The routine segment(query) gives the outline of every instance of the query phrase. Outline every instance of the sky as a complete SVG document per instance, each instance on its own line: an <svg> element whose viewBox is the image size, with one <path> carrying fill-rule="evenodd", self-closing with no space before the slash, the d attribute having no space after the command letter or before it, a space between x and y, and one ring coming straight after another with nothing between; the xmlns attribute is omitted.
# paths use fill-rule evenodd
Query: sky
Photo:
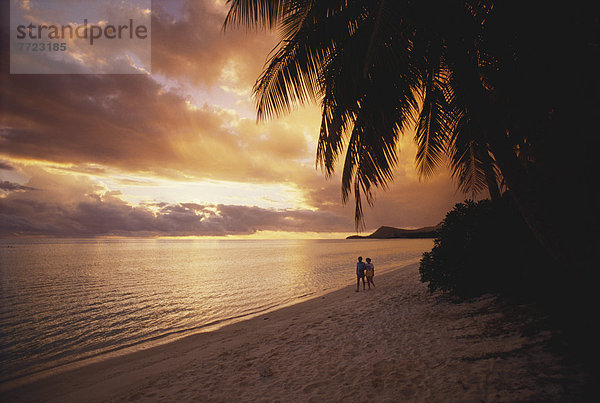
<svg viewBox="0 0 600 403"><path fill-rule="evenodd" d="M329 178L314 164L321 112L317 104L299 107L287 116L258 124L251 89L261 72L269 54L278 41L278 33L222 28L228 5L222 0L180 0L151 2L151 69L139 69L138 74L9 74L9 2L2 2L2 37L0 79L0 236L108 237L113 236L339 238L356 233L353 199L342 205L339 174ZM365 207L365 235L384 225L411 229L438 224L455 203L465 200L445 168L428 180L420 180L415 168L414 133L405 133L400 143L400 161L388 190L377 190L374 207ZM34 1L19 0L22 16L44 20ZM82 64L107 63L108 59L79 59Z"/></svg>

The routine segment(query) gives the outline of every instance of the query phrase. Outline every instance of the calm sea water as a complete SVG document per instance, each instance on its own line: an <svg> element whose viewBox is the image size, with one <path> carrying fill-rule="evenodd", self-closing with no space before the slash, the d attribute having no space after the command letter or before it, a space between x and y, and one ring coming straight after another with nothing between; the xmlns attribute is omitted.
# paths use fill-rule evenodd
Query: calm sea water
<svg viewBox="0 0 600 403"><path fill-rule="evenodd" d="M354 268L357 255L373 258L377 274L418 260L423 252L432 247L432 240L211 240L120 239L116 240L41 240L22 242L0 240L0 382L30 374L94 356L101 357L110 352L167 340L171 337L200 331L305 299L317 293L342 287L355 282Z"/></svg>

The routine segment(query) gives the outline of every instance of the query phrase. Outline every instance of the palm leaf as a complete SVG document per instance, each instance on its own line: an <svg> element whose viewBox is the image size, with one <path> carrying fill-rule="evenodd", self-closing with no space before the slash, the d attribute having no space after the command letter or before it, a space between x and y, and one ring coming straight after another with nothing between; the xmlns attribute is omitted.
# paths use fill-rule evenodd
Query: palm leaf
<svg viewBox="0 0 600 403"><path fill-rule="evenodd" d="M473 198L482 191L489 188L491 180L496 184L499 179L499 171L492 156L490 154L488 145L481 140L481 135L482 129L470 119L465 112L461 116L448 147L448 153L450 156L450 164L452 176L458 181L459 189L466 194L470 193Z"/></svg>
<svg viewBox="0 0 600 403"><path fill-rule="evenodd" d="M284 13L286 0L228 0L226 4L230 4L230 8L224 23L224 29L230 25L242 25L253 28L264 27L271 29L275 27L280 21Z"/></svg>
<svg viewBox="0 0 600 403"><path fill-rule="evenodd" d="M259 119L276 117L291 110L294 106L314 101L321 101L322 117L315 161L329 175L333 174L337 160L344 154L341 189L344 204L355 194L355 223L360 228L363 224L363 196L371 205L374 187L385 188L392 179L398 156L397 142L401 134L416 125L415 140L417 144L416 164L421 177L429 177L448 155L452 171L462 191L477 192L484 188L485 178L497 180L497 169L478 125L474 125L464 107L472 94L481 88L481 82L474 82L472 72L477 70L477 58L465 50L469 47L461 36L452 34L454 21L461 21L461 32L475 32L487 14L478 12L477 0L466 3L446 2L437 5L433 14L430 2L342 0L229 0L231 7L225 23L255 27L279 28L283 37L272 53L254 88Z"/></svg>

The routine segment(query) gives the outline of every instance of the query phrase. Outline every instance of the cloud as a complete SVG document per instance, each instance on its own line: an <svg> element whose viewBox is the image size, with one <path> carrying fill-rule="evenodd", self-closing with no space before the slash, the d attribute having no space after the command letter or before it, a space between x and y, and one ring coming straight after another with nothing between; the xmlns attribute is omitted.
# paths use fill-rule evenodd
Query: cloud
<svg viewBox="0 0 600 403"><path fill-rule="evenodd" d="M4 103L2 113L5 127L0 128L0 141L4 155L15 158L41 160L66 164L96 164L116 167L124 170L150 172L169 177L179 176L183 173L201 178L263 182L275 182L295 171L295 160L304 159L310 154L303 132L281 121L257 126L253 120L236 117L222 110L206 106L191 110L183 96L165 90L156 82L147 76L80 76L10 76L2 90Z"/></svg>
<svg viewBox="0 0 600 403"><path fill-rule="evenodd" d="M103 189L88 178L51 174L34 167L32 180L18 192L11 193L0 199L1 236L15 236L38 235L66 237L127 236L214 236L254 234L259 231L325 232L345 231L352 225L348 219L330 212L301 209L271 209L249 206L214 204L156 202L134 206L122 200L120 191ZM35 192L32 184L45 183L48 188L43 192Z"/></svg>
<svg viewBox="0 0 600 403"><path fill-rule="evenodd" d="M218 85L221 78L226 78L229 86L249 90L258 76L269 52L276 44L276 34L263 32L249 34L243 29L234 29L222 30L228 7L224 2L188 0L182 2L181 11L175 13L169 11L161 2L153 2L152 25L152 72L162 74L196 84L207 86Z"/></svg>
<svg viewBox="0 0 600 403"><path fill-rule="evenodd" d="M0 170L4 170L11 171L15 169L12 165L6 162L2 161L0 161Z"/></svg>
<svg viewBox="0 0 600 403"><path fill-rule="evenodd" d="M151 48L150 39L146 33L150 26L151 18L144 8L150 5L150 0L127 1L113 0L98 2L88 0L85 4L80 1L68 6L64 0L58 4L54 2L36 1L26 7L19 8L12 1L11 24L29 27L33 23L33 30L28 33L39 40L42 45L49 43L45 39L60 38L52 48L47 48L53 51L33 52L13 51L11 55L11 68L21 73L98 73L136 73L146 74L151 64ZM13 49L17 48L18 41L13 36ZM131 21L132 27L127 29ZM73 35L75 29L79 30ZM131 37L127 34L131 31Z"/></svg>
<svg viewBox="0 0 600 403"><path fill-rule="evenodd" d="M20 191L33 190L37 190L37 189L8 181L1 181L0 184L0 190L9 192L12 191Z"/></svg>
<svg viewBox="0 0 600 403"><path fill-rule="evenodd" d="M0 142L3 154L8 157L78 165L91 164L115 167L133 172L153 173L168 177L190 177L258 182L275 182L294 173L294 160L306 158L310 152L301 129L286 124L284 120L258 126L252 118L242 118L236 111L214 104L195 105L189 101L197 88L185 83L218 87L225 71L230 71L226 84L250 88L259 71L271 45L263 42L267 35L248 35L243 31L222 32L222 25L226 8L223 3L186 1L175 19L156 1L154 5L152 38L154 65L157 76L105 75L8 75L8 23L3 17L0 104L3 124L0 128ZM160 77L176 81L177 85L170 87Z"/></svg>
<svg viewBox="0 0 600 403"><path fill-rule="evenodd" d="M182 1L180 9L174 9L171 2L153 2L152 39L153 75L8 75L8 2L2 2L2 54L0 58L0 140L0 166L8 182L31 188L11 193L1 199L3 233L70 235L135 234L244 234L260 229L299 231L353 231L353 204L341 206L339 175L327 181L323 174L315 170L314 158L319 126L319 107L300 109L281 119L259 124L247 112L251 106L248 93L276 39L273 34L248 32L241 30L221 31L226 8L222 1ZM375 208L365 208L368 231L381 225L418 226L436 224L455 202L462 199L445 174L423 184L415 178L411 135L407 134L395 180L386 193L379 190ZM204 181L225 181L247 185L280 184L298 190L297 205L306 209L272 209L238 205L244 200L202 203L195 207L187 203L198 198L171 200L158 199L148 203L111 192L130 187L164 184L167 179L181 183L196 183ZM13 166L28 163L27 180ZM112 178L108 186L97 179Z"/></svg>
<svg viewBox="0 0 600 403"><path fill-rule="evenodd" d="M134 207L122 201L104 195L99 197L68 204L35 201L27 198L17 197L0 199L0 214L3 223L0 229L0 235L4 236L45 235L67 237L80 236L90 237L103 236L214 236L254 234L259 231L320 232L324 233L348 230L348 220L330 213L307 210L278 210L247 206L223 205L199 205L193 208L180 204L170 204L162 207L158 213L141 206Z"/></svg>

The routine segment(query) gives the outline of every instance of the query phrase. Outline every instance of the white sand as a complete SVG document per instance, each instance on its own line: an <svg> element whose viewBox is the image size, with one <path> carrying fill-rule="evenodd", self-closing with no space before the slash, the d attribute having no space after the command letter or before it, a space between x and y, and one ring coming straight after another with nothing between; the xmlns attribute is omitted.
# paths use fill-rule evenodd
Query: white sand
<svg viewBox="0 0 600 403"><path fill-rule="evenodd" d="M25 385L3 385L0 395L2 401L51 401L72 402L140 400L145 401L442 401L494 401L559 400L568 398L568 388L581 382L579 373L564 369L559 358L543 348L551 333L542 331L528 337L522 336L518 326L500 321L502 316L490 295L469 303L455 304L440 295L429 296L425 285L420 283L416 264L374 278L378 288L356 293L353 286L208 333L194 335L171 343L51 376Z"/></svg>

